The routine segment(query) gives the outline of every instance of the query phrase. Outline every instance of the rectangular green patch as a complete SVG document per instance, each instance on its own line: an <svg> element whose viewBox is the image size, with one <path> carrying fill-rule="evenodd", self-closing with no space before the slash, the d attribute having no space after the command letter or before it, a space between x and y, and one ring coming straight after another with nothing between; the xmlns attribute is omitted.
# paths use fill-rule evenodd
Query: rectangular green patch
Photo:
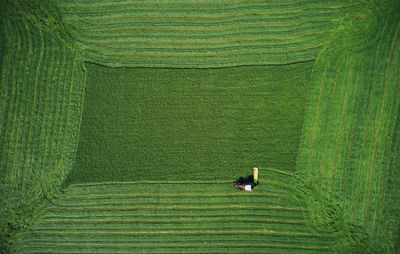
<svg viewBox="0 0 400 254"><path fill-rule="evenodd" d="M313 62L308 62L291 65L238 67L213 69L165 69L143 68L109 68L87 63L87 79L83 118L80 130L80 137L75 166L68 179L68 183L151 180L198 180L235 179L251 172L252 167L256 165L286 170L294 169L303 120L303 114L309 76Z"/></svg>

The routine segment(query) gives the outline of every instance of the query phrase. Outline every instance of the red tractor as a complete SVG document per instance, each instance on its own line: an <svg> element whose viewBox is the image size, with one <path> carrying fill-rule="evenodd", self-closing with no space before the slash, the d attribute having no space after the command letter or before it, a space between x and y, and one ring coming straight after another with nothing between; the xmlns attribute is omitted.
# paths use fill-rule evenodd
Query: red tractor
<svg viewBox="0 0 400 254"><path fill-rule="evenodd" d="M258 167L255 167L254 170L253 175L249 175L248 177L241 177L236 180L233 184L232 188L241 191L243 190L251 192L258 183Z"/></svg>

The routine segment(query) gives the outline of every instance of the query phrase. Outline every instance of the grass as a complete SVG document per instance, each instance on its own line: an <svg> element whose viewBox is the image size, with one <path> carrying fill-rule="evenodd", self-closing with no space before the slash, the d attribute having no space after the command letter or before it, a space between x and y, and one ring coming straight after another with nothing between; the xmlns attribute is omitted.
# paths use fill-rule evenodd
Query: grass
<svg viewBox="0 0 400 254"><path fill-rule="evenodd" d="M133 253L232 253L248 251L258 253L399 253L400 217L400 149L399 88L400 6L398 1L355 1L333 0L320 2L301 0L280 1L240 0L205 1L111 1L5 0L0 5L0 253ZM260 184L253 193L238 193L231 189L232 180L250 173L255 163L260 165Z"/></svg>
<svg viewBox="0 0 400 254"><path fill-rule="evenodd" d="M364 23L368 25L368 33L364 33L363 29L357 28L362 35L353 35L366 37L364 41L337 38L320 58L313 70L312 85L309 93L307 113L298 159L297 168L298 174L312 182L324 195L341 204L344 209L347 220L357 225L363 226L377 246L393 244L392 236L388 235L392 226L388 218L394 216L393 209L385 205L393 202L396 192L397 180L392 181L387 179L398 179L399 166L397 157L399 144L396 136L398 132L399 87L398 83L399 39L400 26L398 14L382 15L372 23L372 17L366 16ZM353 29L349 26L339 37ZM376 249L371 252L384 252L389 251Z"/></svg>
<svg viewBox="0 0 400 254"><path fill-rule="evenodd" d="M85 106L80 133L80 138L75 166L66 184L89 182L157 180L203 180L226 179L232 180L250 173L253 165L269 165L276 168L286 170L294 168L301 127L306 91L307 81L313 62L283 66L260 66L197 70L193 69L108 68L90 64L86 67L88 74L85 98ZM280 78L283 72L287 74L286 78Z"/></svg>
<svg viewBox="0 0 400 254"><path fill-rule="evenodd" d="M200 68L271 64L287 64L314 60L330 36L330 32L334 30L345 12L349 12L358 6L361 2L336 0L325 3L292 0L290 1L257 1L253 3L248 1L200 1L184 3L177 1L165 2L155 1L128 3L111 3L107 1L100 1L95 4L88 2L72 2L58 1L64 20L72 35L87 50L83 53L89 61L112 67L151 67Z"/></svg>
<svg viewBox="0 0 400 254"><path fill-rule="evenodd" d="M15 250L19 252L49 252L53 251L71 253L85 248L85 252L111 251L118 253L133 252L147 252L184 251L189 253L208 252L240 252L246 249L256 253L262 252L275 253L325 253L328 249L320 244L331 242L331 237L319 233L306 221L309 212L294 188L288 189L283 185L276 187L266 183L260 185L251 193L241 193L232 189L230 183L200 183L195 186L191 183L171 183L165 182L152 184L142 183L131 184L129 189L124 183L113 184L111 189L101 184L81 184L73 185L62 195L53 200L52 205L46 207L30 229L20 239ZM294 179L287 175L283 177L277 172L264 170L264 177L277 182L293 183Z"/></svg>
<svg viewBox="0 0 400 254"><path fill-rule="evenodd" d="M2 2L0 11L1 15L2 51L2 59L0 79L0 169L0 194L0 235L1 249L5 249L6 243L15 232L24 228L28 225L35 211L59 189L72 165L77 142L78 127L80 122L82 99L84 84L84 74L80 67L81 61L72 49L75 44L66 38L57 38L55 30L61 29L57 24L45 24L38 9L23 7L18 3ZM56 15L51 9L47 9L47 18Z"/></svg>

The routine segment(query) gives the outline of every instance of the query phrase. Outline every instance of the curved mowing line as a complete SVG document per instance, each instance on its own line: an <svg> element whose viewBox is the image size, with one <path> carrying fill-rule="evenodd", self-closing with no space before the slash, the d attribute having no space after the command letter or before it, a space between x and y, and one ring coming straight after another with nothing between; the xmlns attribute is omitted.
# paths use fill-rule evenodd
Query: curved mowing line
<svg viewBox="0 0 400 254"><path fill-rule="evenodd" d="M110 4L104 5L100 5L92 6L94 5L76 6L69 7L67 6L59 6L62 8L67 11L71 11L88 9L111 8L125 7L148 6L156 6L154 7L163 6L180 5L180 6L184 5L193 6L204 6L227 5L232 5L246 3L250 2L252 5L252 3L261 2L266 2L263 0L241 0L237 1L229 1L207 2L165 2L145 3L141 2L133 3ZM282 3L282 1L278 0L279 1L273 1L275 2ZM295 4L299 4L299 3L294 2L296 3ZM72 4L76 4L78 3L74 3ZM294 5L294 4L290 4L290 5Z"/></svg>
<svg viewBox="0 0 400 254"><path fill-rule="evenodd" d="M365 145L367 137L367 132L366 130L364 136L362 146L360 159L358 169L357 182L355 196L353 203L354 208L353 211L353 221L355 224L356 220L356 215L358 202L359 192L360 183L361 171L361 167L364 155L365 149ZM384 27L380 36L381 38L377 46L377 48L375 58L375 67L373 72L372 83L371 91L373 91L375 87L376 83L376 79L378 62L378 58L381 46L383 40L383 36L388 24L389 17L387 17L385 23ZM371 110L369 110L366 126L369 126L370 121L371 117ZM370 96L369 99L369 104L367 105L373 105L374 97L375 96Z"/></svg>
<svg viewBox="0 0 400 254"><path fill-rule="evenodd" d="M34 169L34 178L33 182L30 187L27 191L27 195L30 202L34 202L35 196L41 195L43 190L39 190L37 187L41 179L41 171L39 166L35 166L41 164L41 158L40 154L41 152L40 148L43 142L40 138L41 129L44 124L45 113L42 109L47 107L43 103L43 89L39 89L37 105L36 114L44 116L34 121L34 126L38 126L33 130L32 143L33 149L31 149L32 153L32 157L36 159L33 164L29 166ZM44 52L43 63L41 72L37 74L37 78L44 82L39 82L39 88L45 86L45 93L47 92L48 86L47 84L48 80L47 71L52 68L51 65L52 64L49 60L51 56L51 51L47 48L52 47L50 40L45 39L43 44L46 44ZM41 30L40 24L36 23L38 29ZM36 106L32 108L34 112ZM46 38L46 33L43 37Z"/></svg>
<svg viewBox="0 0 400 254"><path fill-rule="evenodd" d="M322 43L317 45L299 49L288 50L284 51L264 51L252 52L254 51L246 52L223 53L207 54L193 54L189 55L179 54L138 54L119 54L104 52L97 51L92 49L86 49L89 51L95 52L102 55L106 56L123 57L135 57L133 56L142 57L172 57L177 58L200 57L223 57L239 55L251 55L274 54L284 54L296 52L306 51L311 49L315 49L319 48L325 44L326 43ZM100 57L99 57L93 53L89 53L89 56L96 58L102 58Z"/></svg>
<svg viewBox="0 0 400 254"><path fill-rule="evenodd" d="M140 44L161 45L211 45L226 44L230 44L240 42L245 42L268 41L286 41L294 40L299 38L304 37L315 35L320 35L325 33L323 32L313 32L285 38L247 38L225 41L123 41L105 42L85 41L87 42L80 41L86 44L93 45L98 45L102 46L109 45L134 44Z"/></svg>
<svg viewBox="0 0 400 254"><path fill-rule="evenodd" d="M283 197L287 198L292 196L281 194L255 193L241 193L237 193L227 194L173 194L175 193L169 194L162 194L164 193L156 194L102 194L98 195L78 196L68 196L62 199L92 199L113 198L146 198L150 197L171 198L204 198L237 197L247 197L245 198L254 197Z"/></svg>
<svg viewBox="0 0 400 254"><path fill-rule="evenodd" d="M23 177L23 168L17 166L17 159L19 162L23 160L18 158L22 157L22 153L18 153L18 146L22 146L19 141L21 135L23 137L23 130L21 130L21 121L23 118L23 113L24 111L22 106L20 106L18 112L15 112L16 117L17 115L18 121L17 134L14 145L15 147L13 158L13 164L11 168L15 170L16 176L15 186L14 190L16 191L19 190L18 194L21 195L20 191L22 186L20 186L20 181ZM30 31L25 19L22 19L22 22L25 29L24 35L28 35L28 41L29 42L25 43L28 54L32 54L32 50L31 39ZM20 97L23 98L25 97L26 89L26 71L23 71L23 78L21 82L22 87ZM24 67L30 63L28 63L23 61L19 61L18 69L26 69L20 66ZM22 52L27 53L23 50ZM14 194L15 197L18 196ZM27 56L30 57L30 55Z"/></svg>
<svg viewBox="0 0 400 254"><path fill-rule="evenodd" d="M67 123L68 111L70 106L69 101L70 94L69 93L73 74L74 64L75 55L68 51L67 52L68 46L63 43L64 49L64 57L65 61L64 72L61 78L61 82L63 85L61 88L61 104L58 116L57 115L59 124L57 127L57 133L55 143L56 144L55 149L54 162L53 167L47 178L57 177L57 174L63 169L64 155L64 150L65 138L66 140L65 134Z"/></svg>
<svg viewBox="0 0 400 254"><path fill-rule="evenodd" d="M33 45L32 33L30 27L26 21L26 19L22 19L22 21L25 25L28 37L29 55L28 54L29 60L26 64L28 64L33 66L35 64L35 60L37 60L36 56L39 55L33 53L32 45ZM25 181L26 175L25 166L24 166L20 169L22 172L22 176L20 179L20 194L19 198L20 202L22 201L25 194L24 192L25 186ZM20 116L22 119L22 114L26 114L26 113L29 109L28 105L26 102L25 108L21 110L21 116ZM28 72L24 71L23 76L23 80L25 83L25 85L29 85L27 81L27 76ZM20 161L24 161L23 159L24 155L23 153L20 153L19 159ZM28 96L31 92L27 89L26 88ZM26 128L23 128L23 132L26 132ZM27 142L25 142L25 148L26 146ZM31 74L32 72L28 73Z"/></svg>
<svg viewBox="0 0 400 254"><path fill-rule="evenodd" d="M45 84L45 96L44 94L45 99L43 113L43 117L40 130L39 139L40 141L46 139L43 139L43 134L45 129L47 110L48 93L48 89L49 83L52 78L52 73L54 65L55 57L55 50L54 46L55 42L53 38L51 40L52 47L51 45L50 62L50 63L48 67L47 72ZM39 172L37 173L40 174L39 168L41 167L41 162L43 155L42 157L42 153L39 153L37 157L36 167L35 172ZM46 143L44 144L45 146L47 142L39 142L39 144L38 148L43 151L40 146L40 143ZM47 149L44 150L47 151Z"/></svg>
<svg viewBox="0 0 400 254"><path fill-rule="evenodd" d="M66 143L67 135L68 137L70 119L71 109L71 103L73 90L75 78L75 74L77 59L77 55L74 55L71 73L71 77L69 89L68 105L66 119L65 123L65 127L62 144L62 148L64 148ZM61 153L61 157L57 165L54 170L53 174L56 174L63 169L63 165L65 156L65 152L63 150Z"/></svg>
<svg viewBox="0 0 400 254"><path fill-rule="evenodd" d="M359 2L351 4L339 6L315 7L313 6L295 10L290 11L274 12L252 12L231 14L221 15L208 16L202 15L196 15L188 16L190 15L160 16L114 16L110 17L84 18L79 17L77 18L63 18L63 21L78 20L100 22L104 21L117 20L125 19L134 17L140 19L165 19L169 18L182 19L220 19L234 17L255 16L253 15L261 16L280 15L301 13L302 12L313 9L336 9L348 7L358 5L364 1L359 1Z"/></svg>
<svg viewBox="0 0 400 254"><path fill-rule="evenodd" d="M199 222L186 224L180 223L174 223L164 224L158 223L154 224L133 223L133 224L128 223L110 224L105 223L97 224L70 224L40 225L36 225L32 230L36 232L49 232L55 230L55 231L72 232L94 232L98 231L102 232L117 231L123 231L125 230L139 232L160 232L173 230L175 232L189 232L218 231L245 230L255 230L264 231L267 226L269 231L274 230L278 230L282 231L287 230L292 233L310 233L305 229L309 229L309 225L299 224L301 225L292 224L256 222L235 222ZM140 230L135 230L136 228L140 228ZM175 236L166 236L169 238ZM53 236L45 237L46 239ZM41 237L34 237L40 239Z"/></svg>
<svg viewBox="0 0 400 254"><path fill-rule="evenodd" d="M7 48L7 53L3 55L3 58L1 72L1 84L5 84L6 82L6 74L7 70L6 65L7 67L7 61L9 57L9 51L10 39L8 35L7 36L7 31L6 26L7 28L6 21L6 20L3 16L2 20L2 24L4 24L3 32L5 37L5 39L3 39L3 43L4 43L7 45L6 50ZM4 91L3 90L4 85L1 85L0 88L0 106L3 107L4 100L3 96ZM1 125L0 134L5 131L2 129L2 125ZM0 174L3 173L1 169ZM2 137L2 140L4 140L4 137ZM3 115L3 112L1 112L2 114L0 115Z"/></svg>
<svg viewBox="0 0 400 254"><path fill-rule="evenodd" d="M391 142L393 138L394 128L395 130L395 124L398 118L398 112L397 112L391 123L391 128L392 130L389 136L390 137L389 142L387 142L385 154L384 165L384 173L382 181L381 179L382 185L382 187L379 196L380 197L378 207L375 218L381 218L382 214L383 207L383 201L385 197L385 187L387 178L388 164L389 166L388 159L390 153L391 143ZM373 228L372 238L375 239L378 229L380 225L376 226L376 219L372 219L372 230ZM400 89L400 85L396 93L396 97L400 96L399 95ZM394 108L398 108L398 103L397 106Z"/></svg>
<svg viewBox="0 0 400 254"><path fill-rule="evenodd" d="M208 44L198 43L198 46L187 44L174 44L153 43L159 45L157 46L151 47L145 44L139 45L132 45L135 43L122 44L124 43L116 44L111 42L107 45L100 45L96 42L92 42L92 44L88 44L83 40L77 39L77 41L81 42L89 51L96 52L103 50L106 52L115 52L115 55L129 51L150 52L146 54L152 54L166 51L171 54L176 54L177 50L179 55L185 55L192 56L196 53L204 51L210 52L235 52L239 54L241 50L249 49L253 52L260 53L254 50L265 50L268 48L273 53L275 49L279 53L287 52L282 49L288 49L292 51L298 51L299 46L308 46L312 47L319 44L324 44L325 42L322 37L316 37L314 33L312 37L292 40L279 40L279 42L269 43L263 43L255 41L254 44L231 43L221 44ZM207 41L207 39L202 39L202 41Z"/></svg>
<svg viewBox="0 0 400 254"><path fill-rule="evenodd" d="M346 87L345 97L342 112L341 123L338 135L336 142L336 149L334 161L334 165L332 170L331 189L330 197L331 201L333 197L333 192L335 181L335 177L337 166L337 161L339 153L341 140L342 133L344 120L347 105L349 88L350 84L350 80L352 73L352 67L354 56L354 50L355 46L353 45L351 58L350 61L350 66L347 78Z"/></svg>
<svg viewBox="0 0 400 254"><path fill-rule="evenodd" d="M57 99L56 101L58 102L56 107L54 120L53 122L53 126L52 133L56 133L56 128L58 121L61 109L63 108L64 104L65 103L59 103L60 101L60 93L62 85L63 75L65 75L64 70L66 62L66 47L65 44L62 48L63 50L62 52L63 56L60 69L59 71L58 80L57 85L58 83L57 90ZM50 158L53 158L54 148L55 144L56 146L56 141L52 141L51 143L50 152ZM49 170L48 175L49 177L51 173L51 171L55 171L53 170ZM60 135L56 135L55 135L56 137ZM58 130L57 133L58 134Z"/></svg>
<svg viewBox="0 0 400 254"><path fill-rule="evenodd" d="M116 33L96 32L96 35L87 34L85 30L82 30L83 33L75 32L74 39L86 46L102 46L113 45L115 49L119 45L127 47L135 45L135 47L143 49L152 45L158 50L175 48L172 46L180 46L186 49L195 47L196 50L207 49L223 49L232 48L233 46L228 44L251 45L256 46L261 44L266 46L285 45L290 45L296 43L301 43L316 44L322 41L326 41L328 36L326 31L316 31L322 30L320 26L314 27L300 27L292 31L274 30L251 31L251 30L227 32L210 32L198 34L191 32L153 32L133 31L129 33Z"/></svg>
<svg viewBox="0 0 400 254"><path fill-rule="evenodd" d="M233 243L227 244L205 243L193 244L153 244L155 243L147 244L90 244L86 243L82 244L63 244L51 243L47 244L43 243L28 243L26 247L94 247L99 248L112 247L114 248L119 247L142 248L200 248L198 247L205 248L274 248L293 249L316 250L328 250L328 247L314 246L291 245L283 244L231 244Z"/></svg>
<svg viewBox="0 0 400 254"><path fill-rule="evenodd" d="M55 104L53 113L51 111L51 116L47 122L48 127L47 128L47 141L45 147L45 151L50 151L47 154L47 169L43 174L44 182L47 183L49 179L54 168L53 167L54 161L56 161L53 157L53 146L56 142L54 139L56 135L56 131L55 130L57 121L54 119L58 117L58 104L61 104L59 98L59 91L62 84L60 80L63 73L63 61L65 61L64 51L62 50L63 46L57 41L53 41L53 46L54 52L52 53L58 56L54 58L55 63L54 65L59 74L53 72L52 78L52 82L53 86L57 86L57 89L52 88L50 97L51 101L49 102L51 105Z"/></svg>
<svg viewBox="0 0 400 254"><path fill-rule="evenodd" d="M297 152L295 169L298 170L298 167L300 155L300 151L303 144L304 129L306 121L303 120L299 143ZM313 68L311 69L309 81L307 85L307 98L309 97L309 93L312 81L313 75L314 75L314 71L320 58L318 57L317 57L313 65ZM307 104L309 103L305 103L304 110L305 114L304 119L306 119L306 114ZM326 49L322 49L322 53L324 50ZM321 53L320 51L319 56Z"/></svg>
<svg viewBox="0 0 400 254"><path fill-rule="evenodd" d="M288 176L294 176L294 174L289 172L280 170L273 168L269 168L259 167L260 170L265 170L280 174ZM262 182L268 182L266 181L259 181Z"/></svg>
<svg viewBox="0 0 400 254"><path fill-rule="evenodd" d="M328 124L325 135L323 143L324 144L322 153L321 158L319 180L319 184L321 187L322 182L323 168L325 160L325 156L327 144L328 136L329 133L331 120L333 103L335 98L336 89L338 76L339 74L339 67L336 72L336 73L333 90L332 93L331 101L329 107L330 110L327 122Z"/></svg>
<svg viewBox="0 0 400 254"><path fill-rule="evenodd" d="M16 173L14 168L8 168L7 162L9 157L13 156L13 161L16 154L10 155L11 150L12 136L13 130L12 128L15 117L15 113L17 101L17 96L15 95L16 85L16 77L18 74L18 60L20 56L21 52L21 41L20 34L17 23L13 21L14 25L17 39L17 43L15 53L14 62L12 67L12 71L10 74L11 78L11 92L7 112L7 118L4 129L4 136L3 140L2 157L1 157L4 163L3 166L5 171L5 181L9 184L7 196L7 204L10 204L10 200L15 191L12 187L14 187L13 177ZM5 146L9 149L4 149ZM9 133L9 135L6 134Z"/></svg>
<svg viewBox="0 0 400 254"><path fill-rule="evenodd" d="M100 240L89 240L85 239L84 241L76 239L72 240L57 239L56 244L119 244L145 244L149 244L153 243L160 244L188 244L193 243L193 244L205 242L217 244L220 243L226 244L228 243L237 244L245 242L253 244L265 244L266 240L261 238L264 236L251 238L251 236L241 236L241 239L236 236L230 236L229 240L225 239L220 239L221 237L212 236L208 237L200 236L185 236L186 239L176 239L170 240L165 237L161 241L156 239L135 239L112 241L114 240L105 240L104 237ZM268 237L268 244L282 244L280 243L289 244L302 244L307 246L307 244L297 240L293 241L283 241L276 237ZM54 243L50 239L35 239L34 244L50 244ZM26 248L22 245L32 242L30 239L24 239L22 243L17 247ZM179 238L176 236L172 236L172 238ZM190 237L191 239L187 239L186 237ZM197 237L198 239L192 239ZM189 251L184 253L190 253ZM312 242L308 244L313 244Z"/></svg>
<svg viewBox="0 0 400 254"><path fill-rule="evenodd" d="M323 90L325 83L325 78L327 71L327 67L329 63L325 65L324 71L322 77L320 89L318 99L316 111L316 119L314 125L313 132L312 141L310 149L308 156L307 169L308 174L310 174L311 158L312 153L316 136L316 131L318 122L319 114L320 102L322 95Z"/></svg>
<svg viewBox="0 0 400 254"><path fill-rule="evenodd" d="M13 160L12 164L11 169L15 171L15 177L14 186L11 191L15 191L14 196L15 198L19 194L18 190L20 190L19 183L18 179L21 179L22 171L21 173L21 168L17 166L17 159L20 155L18 149L20 145L20 136L22 135L21 130L21 124L23 117L23 110L21 105L18 110L15 110L14 115L17 119L18 123L16 132L16 136L14 144ZM25 80L26 76L26 71L23 71L23 75L24 79L22 79L17 88L20 86L24 88L20 89L20 98L24 98L26 88L24 89L26 84ZM19 70L24 69L26 62L20 60L18 66L15 65L14 67ZM32 46L30 45L26 46L24 42L25 46L22 50L24 56L26 52L25 49ZM27 28L27 26L24 19L22 21L24 27ZM29 33L29 30L26 30L26 32L20 32L25 35ZM16 101L17 101L18 96L17 94ZM18 30L17 24L16 27ZM20 43L18 40L18 44ZM18 31L17 34L18 36Z"/></svg>
<svg viewBox="0 0 400 254"><path fill-rule="evenodd" d="M295 211L301 211L306 212L310 211L309 209L295 208L276 206L202 206L204 207L198 206L168 206L164 207L150 206L143 206L139 207L78 207L50 207L43 209L49 211L124 211L147 210L208 210L241 209L267 210L274 210Z"/></svg>
<svg viewBox="0 0 400 254"><path fill-rule="evenodd" d="M197 222L233 222L231 221L240 222L273 222L285 224L308 224L308 222L306 221L291 220L271 219L244 218L221 218L199 219L186 219L180 218L178 219L96 219L71 219L67 220L51 219L45 219L38 221L41 223L63 223L67 224L78 223L156 223L160 224L164 223L169 224L167 223L188 222L192 223Z"/></svg>
<svg viewBox="0 0 400 254"><path fill-rule="evenodd" d="M66 123L65 132L63 140L63 147L65 147L66 138L67 138L69 130L70 117L71 111L71 106L72 94L73 92L76 67L77 59L76 55L75 54L73 61L73 65L71 75L72 73L71 78L69 90L69 96L68 103L67 116ZM63 159L64 158L60 159L63 160ZM64 153L63 154L64 156Z"/></svg>
<svg viewBox="0 0 400 254"><path fill-rule="evenodd" d="M27 145L28 143L27 154L30 155L32 145L30 145L31 141L32 132L33 120L35 111L37 94L37 89L39 81L38 82L39 76L39 72L41 67L42 59L43 61L44 46L44 42L42 30L38 27L41 43L40 42L41 47L40 52L38 63L35 70L35 78L34 89L33 100L33 104L31 108L30 120L29 125L28 138L26 142ZM25 172L26 172L29 161L27 159L24 165L24 176L26 175ZM22 180L24 180L22 186L22 193L24 193L24 189L26 184L25 182L25 178ZM37 172L35 172L35 177L37 174ZM34 187L33 185L32 188Z"/></svg>
<svg viewBox="0 0 400 254"><path fill-rule="evenodd" d="M29 232L21 233L21 235L86 235L126 235L130 236L141 235L236 235L241 234L264 235L272 235L287 236L310 237L328 237L329 235L318 234L312 233L287 232L265 231L242 231L231 230L229 231L162 231L146 232L124 231L98 231L82 232L78 231L74 232L50 231L33 231Z"/></svg>
<svg viewBox="0 0 400 254"><path fill-rule="evenodd" d="M189 7L183 2L177 6L172 6L170 2L165 4L169 5L163 11L164 13L175 14L182 14L192 13L197 14L201 13L214 14L222 13L228 15L238 13L242 10L257 12L263 12L263 10L271 10L263 13L277 13L288 14L301 12L300 8L305 9L303 8L311 9L305 5L307 4L299 3L284 6L280 5L272 5L265 1L261 4L254 3L238 5L224 5L224 8L220 7L215 8L214 6L205 7L200 5L193 7ZM106 7L106 10L93 10L93 8L88 8L84 10L68 10L68 8L63 9L66 17L77 18L84 16L89 17L99 17L95 15L101 14L99 15L105 14L108 16L114 16L114 14L129 13L154 13L159 6L155 6L152 8L148 8L152 5L148 6L139 3L132 3L124 7L133 7L121 9L122 6L116 6L114 5L110 7L104 6L100 7L99 5L95 7L102 8ZM325 7L310 7L314 9ZM280 11L285 10L287 11Z"/></svg>
<svg viewBox="0 0 400 254"><path fill-rule="evenodd" d="M388 160L390 152L391 144L393 140L393 135L398 117L399 117L399 112L397 111L391 122L392 130L390 136L389 143L388 141L385 156L385 163L384 176L382 182L382 187L380 196L380 200L378 208L377 217L381 217L383 206L383 202L385 195L385 189L387 180L388 170L389 165ZM400 92L400 86L398 86L398 87L395 98L399 98ZM377 228L375 228L373 236L373 238L375 237L377 232ZM395 108L396 108L400 107L398 103L397 102Z"/></svg>
<svg viewBox="0 0 400 254"><path fill-rule="evenodd" d="M394 195L392 195L393 197L389 211L389 213L392 217L393 215L393 210L395 209L398 198L399 195L396 195L396 193L398 193L400 182L400 170L397 170L397 174L395 178L396 179L394 185L394 192L393 190ZM390 230L391 224L393 220L388 220L387 225L386 231L386 235L389 235L388 232ZM400 153L397 157L397 161L400 161Z"/></svg>
<svg viewBox="0 0 400 254"><path fill-rule="evenodd" d="M21 36L18 27L17 23L10 21L10 26L15 26L15 32L17 39L8 43L9 49L11 45L16 45L15 50L13 47L15 53L13 65L9 67L11 67L8 75L10 75L9 82L5 81L5 84L11 84L11 92L9 96L7 111L2 113L6 116L5 123L3 131L4 137L3 135L1 154L2 162L4 173L4 177L3 181L8 184L4 190L4 200L8 200L4 203L10 204L10 200L15 191L14 187L17 183L14 176L18 174L14 167L10 168L8 163L15 160L15 154L16 153L12 154L11 149L11 144L13 140L13 135L15 130L14 123L18 118L16 117L18 95L16 91L18 88L17 83L16 76L18 76L20 62L18 61L20 57L21 51ZM7 72L5 66L3 66L6 74ZM4 20L4 27L8 27L7 26ZM7 40L11 38L7 36ZM18 137L18 129L17 131L17 139ZM8 50L11 52L13 50Z"/></svg>
<svg viewBox="0 0 400 254"><path fill-rule="evenodd" d="M73 187L87 187L103 185L126 185L147 184L163 184L161 185L170 184L224 184L229 183L231 184L235 181L231 180L223 180L221 181L142 181L128 182L130 181L124 182L107 182L89 183L85 183L73 184L64 189L64 192L70 191Z"/></svg>
<svg viewBox="0 0 400 254"><path fill-rule="evenodd" d="M363 89L364 79L365 73L366 55L368 54L364 53L363 59L362 61L361 72L360 87L358 93L357 100L357 104L353 119L352 126L350 141L348 146L345 170L345 176L343 190L343 201L345 204L346 200L347 187L349 172L350 160L352 152L352 146L354 139L355 131L359 117L359 113L358 115L361 98L361 96ZM366 41L365 48L366 49L368 49L369 39L370 41L371 34L369 34Z"/></svg>
<svg viewBox="0 0 400 254"><path fill-rule="evenodd" d="M91 30L85 29L84 32L87 33L113 33L127 31L165 31L169 32L173 31L182 32L180 31L201 32L216 32L238 30L252 28L266 28L287 27L298 26L303 24L312 23L332 22L333 23L340 21L339 19L334 19L330 20L310 20L294 23L283 25L246 25L230 27L218 28L159 28L137 27L130 27L118 29L104 30ZM296 31L291 31L294 32Z"/></svg>
<svg viewBox="0 0 400 254"><path fill-rule="evenodd" d="M214 202L211 202L209 197L207 197L200 201L199 198L190 198L189 202L182 202L182 200L176 200L163 202L152 200L148 198L140 202L136 199L132 200L119 199L119 203L115 200L107 203L108 199L106 201L95 199L93 203L89 202L87 199L83 200L78 200L81 202L75 202L71 203L65 200L59 201L52 201L52 207L79 207L83 206L82 202L86 202L85 203L85 207L114 207L115 205L124 206L133 206L138 207L149 205L154 205L155 203L159 206L190 206L229 205L241 205L250 203L250 200L246 199L232 200L227 199L223 201L219 200L215 200ZM254 202L271 205L280 205L280 200L273 200L262 198L264 199L251 200ZM286 200L285 205L297 205L300 199L296 199L292 199Z"/></svg>
<svg viewBox="0 0 400 254"><path fill-rule="evenodd" d="M380 117L377 130L376 131L375 137L374 152L373 150L372 164L370 170L370 178L368 190L368 199L367 206L365 210L365 215L364 220L366 221L368 217L368 211L370 203L370 200L372 189L373 180L375 163L376 157L377 148L379 140L381 130L384 111L386 98L387 96L387 88L390 69L394 46L396 42L400 26L400 23L398 23L395 34L393 39L389 56L385 75L385 79L384 94L381 105Z"/></svg>
<svg viewBox="0 0 400 254"><path fill-rule="evenodd" d="M173 198L179 197L180 198L185 198L202 197L206 198L221 197L291 197L288 195L279 194L257 193L243 193L221 194L177 194L173 193L169 194L159 193L161 194L97 194L91 195L71 196L63 197L61 198L66 200L73 199L90 199L113 198L129 198L133 197L137 198L146 197L144 198L150 197Z"/></svg>
<svg viewBox="0 0 400 254"><path fill-rule="evenodd" d="M32 49L32 37L29 26L27 25L29 24L27 24L25 19L22 20L22 21L24 24L27 32L28 40L28 48L29 46L28 55L31 56L33 54Z"/></svg>

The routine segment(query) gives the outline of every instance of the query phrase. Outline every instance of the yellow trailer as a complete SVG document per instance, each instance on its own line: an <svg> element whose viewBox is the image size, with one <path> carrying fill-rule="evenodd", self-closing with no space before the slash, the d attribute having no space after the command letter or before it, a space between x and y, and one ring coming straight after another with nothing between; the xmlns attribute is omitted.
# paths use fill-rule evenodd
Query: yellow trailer
<svg viewBox="0 0 400 254"><path fill-rule="evenodd" d="M259 168L258 167L254 167L253 172L253 178L255 183L257 183L259 180L259 173L258 172Z"/></svg>

